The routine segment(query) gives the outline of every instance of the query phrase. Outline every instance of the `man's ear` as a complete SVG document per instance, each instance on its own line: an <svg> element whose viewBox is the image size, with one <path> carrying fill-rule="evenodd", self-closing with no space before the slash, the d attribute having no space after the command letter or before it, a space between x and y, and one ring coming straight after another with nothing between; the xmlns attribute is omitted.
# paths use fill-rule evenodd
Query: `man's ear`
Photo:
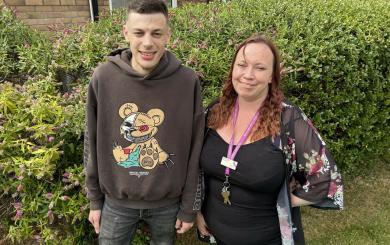
<svg viewBox="0 0 390 245"><path fill-rule="evenodd" d="M171 29L169 26L168 29L167 42L166 41L167 45L170 41L172 32L171 34Z"/></svg>
<svg viewBox="0 0 390 245"><path fill-rule="evenodd" d="M126 41L129 42L128 36L129 32L127 27L127 23L123 25L122 32L124 36Z"/></svg>

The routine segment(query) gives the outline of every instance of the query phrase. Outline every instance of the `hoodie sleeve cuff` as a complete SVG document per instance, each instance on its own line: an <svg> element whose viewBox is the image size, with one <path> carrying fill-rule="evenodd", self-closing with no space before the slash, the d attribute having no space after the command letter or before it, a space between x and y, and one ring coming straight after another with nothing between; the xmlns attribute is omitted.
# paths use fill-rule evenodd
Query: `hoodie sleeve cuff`
<svg viewBox="0 0 390 245"><path fill-rule="evenodd" d="M191 213L193 212L189 213L184 212L181 210L180 209L177 215L177 219L181 220L181 221L189 223L193 223L195 221L196 213L197 212Z"/></svg>
<svg viewBox="0 0 390 245"><path fill-rule="evenodd" d="M103 207L103 199L98 200L90 201L90 210L101 210Z"/></svg>

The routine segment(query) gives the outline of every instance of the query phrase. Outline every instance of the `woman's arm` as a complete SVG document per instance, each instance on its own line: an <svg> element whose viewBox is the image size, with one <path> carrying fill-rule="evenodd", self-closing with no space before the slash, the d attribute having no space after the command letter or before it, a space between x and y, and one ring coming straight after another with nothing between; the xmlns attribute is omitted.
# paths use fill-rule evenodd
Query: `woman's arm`
<svg viewBox="0 0 390 245"><path fill-rule="evenodd" d="M299 187L300 189L301 187L298 181L297 182L293 176L290 181L290 198L292 207L306 206L309 205L314 204L314 203L300 198L293 194L294 190L295 190Z"/></svg>
<svg viewBox="0 0 390 245"><path fill-rule="evenodd" d="M300 198L299 198L293 194L291 193L290 195L292 208L293 207L305 206L310 205L315 203L308 201L307 201Z"/></svg>
<svg viewBox="0 0 390 245"><path fill-rule="evenodd" d="M203 216L201 212L199 211L197 214L196 221L197 227L199 231L202 236L209 236L211 235L209 231L208 232L208 228Z"/></svg>
<svg viewBox="0 0 390 245"><path fill-rule="evenodd" d="M295 171L292 176L299 182L295 190L291 191L291 200L293 206L312 205L313 207L329 209L342 209L343 205L343 186L342 179L334 160L329 152L325 143L306 115L299 109L295 107L294 118L289 124L290 132L294 132L289 140L291 150L295 149L293 159L296 159Z"/></svg>

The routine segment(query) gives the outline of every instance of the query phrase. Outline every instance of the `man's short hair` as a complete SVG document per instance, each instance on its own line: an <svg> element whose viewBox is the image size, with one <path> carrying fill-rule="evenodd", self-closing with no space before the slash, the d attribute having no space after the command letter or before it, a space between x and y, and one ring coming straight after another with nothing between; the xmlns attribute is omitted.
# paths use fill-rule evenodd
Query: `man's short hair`
<svg viewBox="0 0 390 245"><path fill-rule="evenodd" d="M168 9L166 3L162 0L132 0L128 6L128 13L129 15L132 11L133 12L140 14L148 14L159 13L163 14L168 20Z"/></svg>

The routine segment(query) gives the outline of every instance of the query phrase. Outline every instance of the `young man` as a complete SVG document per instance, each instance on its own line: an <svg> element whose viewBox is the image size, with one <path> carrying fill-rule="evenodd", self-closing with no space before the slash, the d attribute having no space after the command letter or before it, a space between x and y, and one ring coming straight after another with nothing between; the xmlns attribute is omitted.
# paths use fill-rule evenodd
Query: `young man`
<svg viewBox="0 0 390 245"><path fill-rule="evenodd" d="M129 244L137 227L138 222L143 220L149 225L152 236L152 244L174 244L175 232L183 233L192 227L201 200L196 195L198 183L198 160L203 138L204 119L202 109L199 80L192 70L184 66L165 47L170 37L167 7L162 0L135 0L129 5L127 21L123 28L123 34L130 45L130 49L118 50L109 55L107 62L100 65L95 69L88 91L86 143L85 150L87 195L90 202L89 220L99 235L99 244Z"/></svg>

